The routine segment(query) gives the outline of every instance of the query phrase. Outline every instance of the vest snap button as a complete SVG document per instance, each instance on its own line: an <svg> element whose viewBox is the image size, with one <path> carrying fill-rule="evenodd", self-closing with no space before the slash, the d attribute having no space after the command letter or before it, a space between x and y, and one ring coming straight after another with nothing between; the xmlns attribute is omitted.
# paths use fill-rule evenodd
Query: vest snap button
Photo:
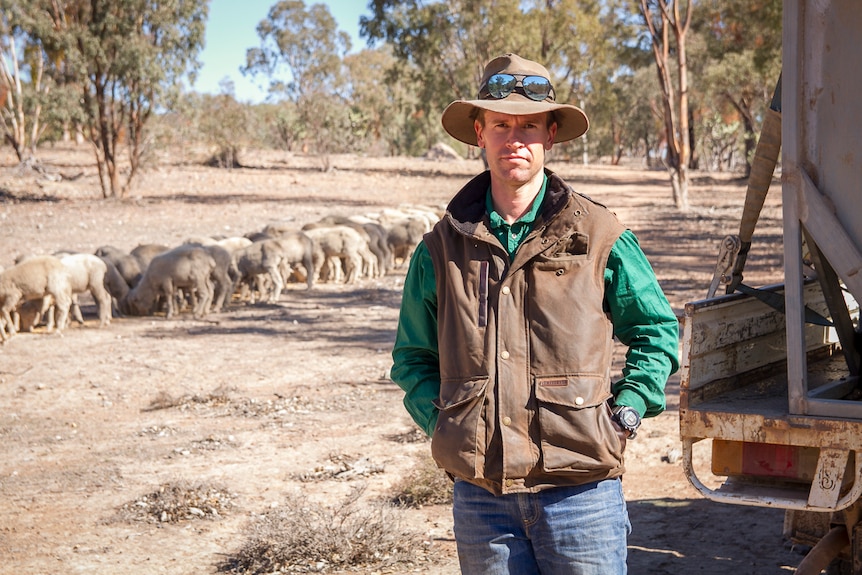
<svg viewBox="0 0 862 575"><path fill-rule="evenodd" d="M501 291L504 294L502 295L507 295L510 293L510 289L508 286L504 286Z"/></svg>
<svg viewBox="0 0 862 575"><path fill-rule="evenodd" d="M507 416L503 418L502 422L504 426L510 426L511 424L511 418Z"/></svg>
<svg viewBox="0 0 862 575"><path fill-rule="evenodd" d="M506 358L507 360L510 356L510 355L508 351L503 351L500 353L500 357L505 360Z"/></svg>
<svg viewBox="0 0 862 575"><path fill-rule="evenodd" d="M575 398L575 404L579 406L583 405L585 401L583 397L578 396L578 397Z"/></svg>

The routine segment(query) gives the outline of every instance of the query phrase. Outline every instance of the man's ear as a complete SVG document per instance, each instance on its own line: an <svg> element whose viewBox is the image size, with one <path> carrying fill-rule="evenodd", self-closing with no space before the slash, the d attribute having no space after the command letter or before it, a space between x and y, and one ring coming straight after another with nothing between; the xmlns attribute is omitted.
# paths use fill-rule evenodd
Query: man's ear
<svg viewBox="0 0 862 575"><path fill-rule="evenodd" d="M548 152L552 149L554 142L558 126L556 122L554 122L549 126L548 133L548 139L545 144L545 148Z"/></svg>
<svg viewBox="0 0 862 575"><path fill-rule="evenodd" d="M483 126L478 120L474 120L474 130L476 134L477 138L477 143L479 148L483 148L484 146L482 133L483 131Z"/></svg>

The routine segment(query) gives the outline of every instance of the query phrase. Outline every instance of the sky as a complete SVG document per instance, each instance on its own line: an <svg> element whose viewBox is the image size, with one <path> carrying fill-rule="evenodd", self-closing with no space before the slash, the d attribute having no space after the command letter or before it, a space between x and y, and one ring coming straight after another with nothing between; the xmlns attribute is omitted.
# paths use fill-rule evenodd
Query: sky
<svg viewBox="0 0 862 575"><path fill-rule="evenodd" d="M240 101L257 103L263 101L266 95L266 78L255 78L243 76L239 69L244 64L247 49L261 45L256 30L258 23L266 17L269 10L278 0L211 0L205 36L205 46L199 57L202 65L192 90L203 93L217 94L221 92L219 84L225 77L234 82L235 97ZM367 0L305 0L306 8L316 3L326 3L340 30L346 32L351 36L352 50L358 51L365 47L365 41L359 38L359 17L367 13Z"/></svg>

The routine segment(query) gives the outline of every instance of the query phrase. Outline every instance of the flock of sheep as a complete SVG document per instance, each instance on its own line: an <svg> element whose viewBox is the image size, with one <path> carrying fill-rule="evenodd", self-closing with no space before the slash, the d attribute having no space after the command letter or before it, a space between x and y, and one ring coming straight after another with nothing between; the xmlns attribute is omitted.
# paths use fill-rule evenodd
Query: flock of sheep
<svg viewBox="0 0 862 575"><path fill-rule="evenodd" d="M287 281L304 281L309 289L317 282L354 282L361 277L380 277L395 266L407 262L419 241L441 216L436 210L423 206L402 206L363 216L329 216L299 228L286 224L270 224L259 231L236 237L193 237L176 247L145 243L127 252L111 246L101 246L94 254L57 252L53 255L22 256L6 269L0 268L0 343L4 343L19 330L29 331L43 322L49 331L61 332L72 318L84 323L77 301L77 294L89 292L96 303L100 327L109 324L114 313L129 315L153 315L163 310L169 319L187 304L195 318L201 318L211 311L222 311L233 301L253 303L258 300L276 303Z"/></svg>

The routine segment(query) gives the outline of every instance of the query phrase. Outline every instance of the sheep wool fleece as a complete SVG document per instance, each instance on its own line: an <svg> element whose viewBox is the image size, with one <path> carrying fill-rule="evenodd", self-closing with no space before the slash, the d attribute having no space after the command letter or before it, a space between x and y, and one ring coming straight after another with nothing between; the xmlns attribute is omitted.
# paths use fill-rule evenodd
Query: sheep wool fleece
<svg viewBox="0 0 862 575"><path fill-rule="evenodd" d="M452 200L445 216L425 238L434 267L438 299L438 339L446 345L440 356L440 394L436 406L441 411L432 439L432 453L438 464L451 474L496 493L535 492L549 487L582 484L623 475L623 447L612 422L610 408L613 325L603 306L605 269L612 246L625 229L610 211L576 192L548 170L546 195L533 229L510 257L491 230L484 200L491 181L487 171L473 179Z"/></svg>

